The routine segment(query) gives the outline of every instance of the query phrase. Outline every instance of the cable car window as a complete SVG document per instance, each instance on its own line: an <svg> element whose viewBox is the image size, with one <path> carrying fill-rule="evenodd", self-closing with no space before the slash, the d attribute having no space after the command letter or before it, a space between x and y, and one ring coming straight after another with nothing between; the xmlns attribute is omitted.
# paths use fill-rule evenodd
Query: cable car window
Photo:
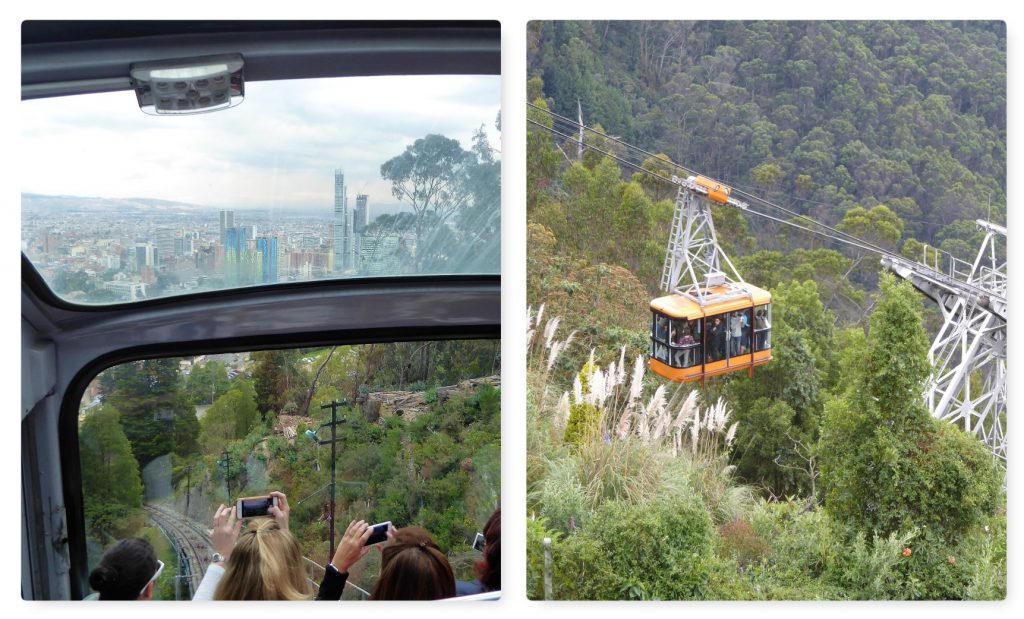
<svg viewBox="0 0 1024 619"><path fill-rule="evenodd" d="M666 343L669 341L669 319L665 315L658 313L653 313L653 322L654 326L652 331L656 340Z"/></svg>
<svg viewBox="0 0 1024 619"><path fill-rule="evenodd" d="M657 360L667 364L670 362L669 338L670 333L668 317L658 312L652 312L652 327L651 356Z"/></svg>
<svg viewBox="0 0 1024 619"><path fill-rule="evenodd" d="M736 311L730 312L727 317L728 347L728 355L730 358L748 354L751 352L750 341L751 328L750 326L749 309Z"/></svg>
<svg viewBox="0 0 1024 619"><path fill-rule="evenodd" d="M720 361L726 359L728 346L728 328L726 322L727 314L712 316L704 318L707 346L707 362L710 363Z"/></svg>
<svg viewBox="0 0 1024 619"><path fill-rule="evenodd" d="M104 552L118 540L139 536L149 541L165 566L155 588L155 599L191 599L213 555L209 533L217 506L234 504L241 498L284 492L290 508L289 529L298 541L309 580L318 585L330 555L332 410L324 405L335 401L336 476L334 514L336 547L350 520L390 521L397 527L416 525L426 529L448 556L457 579L473 581L474 538L500 501L500 342L490 340L420 342L264 351L136 361L105 369L89 385L80 404L78 431L89 570L95 568ZM364 599L379 575L379 553L371 553L352 568L344 598Z"/></svg>
<svg viewBox="0 0 1024 619"><path fill-rule="evenodd" d="M757 352L769 349L771 348L771 303L754 308L754 351Z"/></svg>
<svg viewBox="0 0 1024 619"><path fill-rule="evenodd" d="M126 91L26 100L21 105L22 250L58 296L75 304L111 304L220 289L316 279L439 274L498 274L500 262L500 75L430 75L324 78L249 82L242 105L221 112L182 116L150 116L139 111L134 91Z"/></svg>
<svg viewBox="0 0 1024 619"><path fill-rule="evenodd" d="M671 319L672 334L671 338L672 348L672 359L670 365L679 368L688 368L703 363L702 351L703 347L699 320L689 321L682 319Z"/></svg>

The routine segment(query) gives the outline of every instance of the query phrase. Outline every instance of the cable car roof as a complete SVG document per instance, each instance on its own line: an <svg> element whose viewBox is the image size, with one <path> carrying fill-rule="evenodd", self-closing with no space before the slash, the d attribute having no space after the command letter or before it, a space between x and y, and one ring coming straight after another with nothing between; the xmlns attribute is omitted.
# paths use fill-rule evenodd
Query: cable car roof
<svg viewBox="0 0 1024 619"><path fill-rule="evenodd" d="M705 305L703 309L697 302L678 294L668 295L652 300L650 305L651 309L661 312L671 317L691 320L706 316L724 313L754 306L766 304L771 302L771 294L767 291L748 283L736 284L745 288L749 295L738 298L734 296L720 301L713 300ZM715 286L708 290L710 296L735 292L727 286Z"/></svg>

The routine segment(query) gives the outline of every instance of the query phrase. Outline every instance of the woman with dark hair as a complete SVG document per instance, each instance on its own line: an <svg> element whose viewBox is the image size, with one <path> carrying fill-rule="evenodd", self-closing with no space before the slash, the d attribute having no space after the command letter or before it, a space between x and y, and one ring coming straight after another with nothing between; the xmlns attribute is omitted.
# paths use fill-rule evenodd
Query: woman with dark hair
<svg viewBox="0 0 1024 619"><path fill-rule="evenodd" d="M428 532L418 527L412 526L397 530L392 540L382 550L382 564L381 573L371 597L375 600L431 600L455 597L455 583L454 574L445 554L438 547Z"/></svg>
<svg viewBox="0 0 1024 619"><path fill-rule="evenodd" d="M105 553L99 564L89 575L89 583L92 589L99 593L99 600L148 600L152 599L156 581L163 569L163 563L157 559L154 549L148 541L137 538L133 538L120 541Z"/></svg>
<svg viewBox="0 0 1024 619"><path fill-rule="evenodd" d="M500 506L492 514L485 525L483 531L484 540L483 559L475 564L477 580L471 582L457 581L456 585L457 595L461 596L477 594L492 591L501 591L500 563L501 513Z"/></svg>
<svg viewBox="0 0 1024 619"><path fill-rule="evenodd" d="M418 527L406 527L389 534L389 541L381 551L381 572L371 596L375 600L431 600L454 597L456 593L454 575L447 558L426 531ZM317 600L336 600L340 599L350 568L368 553L369 548L365 545L372 531L368 524L361 520L350 523L332 560L328 566L317 596Z"/></svg>

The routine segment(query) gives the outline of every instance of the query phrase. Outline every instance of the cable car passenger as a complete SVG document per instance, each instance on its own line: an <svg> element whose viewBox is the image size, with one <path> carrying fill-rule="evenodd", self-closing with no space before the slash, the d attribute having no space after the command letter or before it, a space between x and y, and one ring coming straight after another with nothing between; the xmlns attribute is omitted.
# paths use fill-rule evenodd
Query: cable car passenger
<svg viewBox="0 0 1024 619"><path fill-rule="evenodd" d="M770 348L770 330L771 326L768 314L766 308L757 308L755 315L755 351L761 351Z"/></svg>
<svg viewBox="0 0 1024 619"><path fill-rule="evenodd" d="M655 315L655 338L661 341L668 341L668 318L662 315Z"/></svg>
<svg viewBox="0 0 1024 619"><path fill-rule="evenodd" d="M732 312L730 319L729 328L731 336L731 341L730 356L739 356L741 351L741 345L743 333L743 328L741 312Z"/></svg>
<svg viewBox="0 0 1024 619"><path fill-rule="evenodd" d="M716 315L708 329L708 333L710 346L707 354L708 362L714 362L719 361L725 358L726 340L726 329L720 317Z"/></svg>

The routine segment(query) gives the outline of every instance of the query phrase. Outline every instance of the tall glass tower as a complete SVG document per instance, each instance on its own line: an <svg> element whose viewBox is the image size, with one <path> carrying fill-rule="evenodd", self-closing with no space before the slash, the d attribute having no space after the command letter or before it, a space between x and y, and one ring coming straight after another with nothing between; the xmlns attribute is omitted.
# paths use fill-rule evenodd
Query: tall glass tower
<svg viewBox="0 0 1024 619"><path fill-rule="evenodd" d="M334 254L334 264L335 272L345 272L354 268L354 241L353 218L348 206L343 168L337 168L335 172L334 228L333 248Z"/></svg>

